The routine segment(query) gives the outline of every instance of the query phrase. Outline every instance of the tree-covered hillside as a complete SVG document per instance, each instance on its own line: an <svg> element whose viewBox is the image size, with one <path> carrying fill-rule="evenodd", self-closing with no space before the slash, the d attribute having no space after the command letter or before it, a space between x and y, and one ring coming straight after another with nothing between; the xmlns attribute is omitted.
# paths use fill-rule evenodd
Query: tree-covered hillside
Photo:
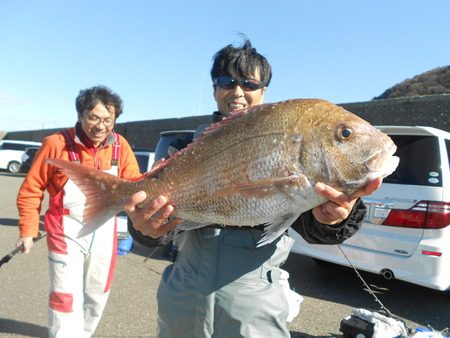
<svg viewBox="0 0 450 338"><path fill-rule="evenodd" d="M388 89L380 95L373 99L381 99L411 96L425 95L444 94L450 94L450 66L445 66L436 68L406 80Z"/></svg>

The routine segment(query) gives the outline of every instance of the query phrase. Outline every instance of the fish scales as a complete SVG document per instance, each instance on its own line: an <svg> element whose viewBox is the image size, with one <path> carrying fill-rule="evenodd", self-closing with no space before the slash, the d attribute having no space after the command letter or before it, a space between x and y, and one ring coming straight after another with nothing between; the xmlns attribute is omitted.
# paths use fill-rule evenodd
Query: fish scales
<svg viewBox="0 0 450 338"><path fill-rule="evenodd" d="M280 194L270 194L262 189L262 193L268 196L264 198L250 198L244 194L214 195L218 192L229 187L238 187L245 182L253 182L269 178L285 177L293 173L284 168L291 166L294 158L287 156L293 153L290 149L295 143L289 132L285 127L288 123L272 117L279 112L274 109L246 114L241 117L237 126L227 125L221 128L220 132L207 137L214 137L214 142L202 142L184 152L173 165L167 167L159 177L162 181L175 182L171 191L163 190L154 190L151 186L147 186L147 191L155 191L156 196L161 193L168 194L178 210L177 217L193 219L197 222L204 221L203 209L207 211L210 217L220 223L232 225L254 225L262 222L278 208L282 201ZM195 180L187 180L186 177L195 177ZM203 210L200 215L197 210ZM188 161L179 161L183 158ZM254 213L259 212L259 217Z"/></svg>
<svg viewBox="0 0 450 338"><path fill-rule="evenodd" d="M373 178L390 174L398 164L398 158L393 156L396 147L389 137L362 119L340 107L319 99L298 99L262 105L236 112L206 129L201 137L166 161L158 165L140 181L131 183L122 180L109 178L102 172L91 172L92 186L99 186L99 182L109 187L101 193L110 193L108 206L97 206L94 198L89 198L93 189L87 189L85 183L79 187L87 194L87 209L95 207L95 212L85 212L83 232L92 231L100 221L119 212L130 195L143 189L148 195L147 204L163 193L175 207L174 215L186 221L180 228L189 229L214 223L236 226L253 226L261 224L270 224L262 243L271 241L282 232L303 212L325 202L324 198L314 192L312 187L317 182L323 182L350 195ZM80 182L79 166L59 160L48 161L61 168L76 184Z"/></svg>

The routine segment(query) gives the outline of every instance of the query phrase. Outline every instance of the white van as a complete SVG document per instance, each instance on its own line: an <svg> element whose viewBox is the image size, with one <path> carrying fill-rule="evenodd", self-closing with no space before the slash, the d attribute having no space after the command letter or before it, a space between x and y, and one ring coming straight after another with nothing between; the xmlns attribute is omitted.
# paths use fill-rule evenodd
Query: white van
<svg viewBox="0 0 450 338"><path fill-rule="evenodd" d="M12 173L19 173L22 160L22 156L25 152L26 148L31 147L40 147L42 143L38 142L27 141L7 140L0 140L0 169L5 169Z"/></svg>
<svg viewBox="0 0 450 338"><path fill-rule="evenodd" d="M155 153L146 149L133 149L134 154L137 160L140 170L141 173L145 173L150 171L154 163Z"/></svg>
<svg viewBox="0 0 450 338"><path fill-rule="evenodd" d="M152 167L154 163L155 153L146 149L135 148L133 151L138 163L140 171L143 174L151 171ZM117 231L119 239L126 239L129 237L128 226L128 218L127 214L122 210L117 216L116 220L117 222Z"/></svg>
<svg viewBox="0 0 450 338"><path fill-rule="evenodd" d="M449 167L450 133L439 129L422 127L380 126L379 129L389 134L398 147L396 155L400 157L399 166L394 173L384 179L382 186L373 194L364 198L368 211L361 229L352 237L339 246L353 265L358 269L383 275L387 279L394 278L434 289L450 291L450 172ZM315 258L319 263L325 261L347 266L351 266L337 245L312 245L305 242L294 230L290 229L290 234L296 241L292 251Z"/></svg>

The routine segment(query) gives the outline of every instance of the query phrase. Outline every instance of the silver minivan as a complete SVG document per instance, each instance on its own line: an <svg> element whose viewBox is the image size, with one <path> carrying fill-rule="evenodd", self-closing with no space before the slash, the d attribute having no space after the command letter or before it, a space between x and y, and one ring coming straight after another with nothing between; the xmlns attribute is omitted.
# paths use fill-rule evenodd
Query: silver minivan
<svg viewBox="0 0 450 338"><path fill-rule="evenodd" d="M25 152L28 147L40 147L42 143L38 142L27 141L9 140L0 140L0 169L5 169L12 173L19 173L22 161L22 156Z"/></svg>
<svg viewBox="0 0 450 338"><path fill-rule="evenodd" d="M141 173L146 173L150 171L154 163L155 153L151 151L144 149L133 149L134 154L138 162L139 167Z"/></svg>
<svg viewBox="0 0 450 338"><path fill-rule="evenodd" d="M358 269L379 274L388 279L394 278L438 290L450 290L450 172L449 167L450 133L445 131L429 127L381 126L377 127L391 136L398 148L396 155L400 157L400 162L396 171L384 179L381 187L373 194L364 198L368 211L361 229L352 237L340 245L313 245L306 243L294 230L290 229L290 234L296 241L292 251L315 258L319 262L326 261L350 267L349 261Z"/></svg>

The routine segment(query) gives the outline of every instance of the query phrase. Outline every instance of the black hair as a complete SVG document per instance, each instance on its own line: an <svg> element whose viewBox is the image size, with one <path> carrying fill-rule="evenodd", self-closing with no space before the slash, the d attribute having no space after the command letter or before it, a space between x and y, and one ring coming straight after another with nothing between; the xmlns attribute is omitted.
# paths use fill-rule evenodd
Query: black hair
<svg viewBox="0 0 450 338"><path fill-rule="evenodd" d="M78 116L81 116L85 111L89 111L93 109L98 103L102 103L110 112L111 107L114 107L115 113L115 118L119 117L123 112L123 102L121 98L115 93L110 89L105 86L94 86L94 87L86 89L80 91L75 103Z"/></svg>
<svg viewBox="0 0 450 338"><path fill-rule="evenodd" d="M249 39L245 38L244 43L241 47L234 47L231 44L224 47L215 54L213 58L213 65L210 73L212 80L220 76L230 76L236 78L251 78L257 69L259 69L260 75L260 80L265 86L269 85L272 75L271 67L266 58L257 52L255 48L253 48Z"/></svg>

